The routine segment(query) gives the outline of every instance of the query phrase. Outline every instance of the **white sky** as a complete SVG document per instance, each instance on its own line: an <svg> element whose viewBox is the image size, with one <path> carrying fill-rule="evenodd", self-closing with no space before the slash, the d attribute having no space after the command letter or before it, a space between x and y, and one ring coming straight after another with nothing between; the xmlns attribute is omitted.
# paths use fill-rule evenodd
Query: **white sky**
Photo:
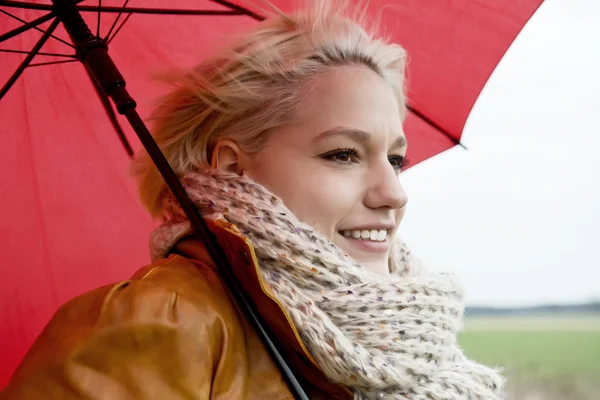
<svg viewBox="0 0 600 400"><path fill-rule="evenodd" d="M483 91L469 119L463 138L468 151L455 148L408 170L401 178L411 198L401 233L419 257L435 270L451 270L458 273L467 290L467 302L472 305L516 306L553 302L574 302L600 299L600 142L600 0L546 0L513 44Z"/></svg>

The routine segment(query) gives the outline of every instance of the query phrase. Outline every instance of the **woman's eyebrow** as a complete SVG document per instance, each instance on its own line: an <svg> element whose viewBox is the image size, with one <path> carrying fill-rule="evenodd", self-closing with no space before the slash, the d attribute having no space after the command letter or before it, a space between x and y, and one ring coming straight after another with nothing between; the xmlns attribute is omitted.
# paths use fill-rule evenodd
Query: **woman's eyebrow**
<svg viewBox="0 0 600 400"><path fill-rule="evenodd" d="M333 136L344 136L358 143L365 145L371 140L372 135L368 132L357 129L340 127L336 127L328 130L321 133L312 140L315 142L317 142Z"/></svg>
<svg viewBox="0 0 600 400"><path fill-rule="evenodd" d="M391 148L401 148L406 146L407 145L407 141L405 136L404 135L400 135L392 144Z"/></svg>
<svg viewBox="0 0 600 400"><path fill-rule="evenodd" d="M336 127L321 133L314 138L313 141L317 142L333 136L344 136L360 144L365 145L370 141L372 136L371 133L359 129L340 127ZM406 139L404 135L399 135L397 139L393 143L391 147L392 148L402 147L406 146Z"/></svg>

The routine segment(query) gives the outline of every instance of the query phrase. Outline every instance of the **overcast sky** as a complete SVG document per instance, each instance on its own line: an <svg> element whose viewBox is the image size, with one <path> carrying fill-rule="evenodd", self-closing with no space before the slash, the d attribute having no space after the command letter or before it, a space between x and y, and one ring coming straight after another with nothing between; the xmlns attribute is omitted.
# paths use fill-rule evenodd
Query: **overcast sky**
<svg viewBox="0 0 600 400"><path fill-rule="evenodd" d="M408 170L402 178L411 199L401 232L416 253L434 270L452 270L458 273L467 290L468 304L506 306L529 305L547 302L578 302L600 297L600 0L546 0L516 40L487 84L470 117L463 138L468 151L455 148Z"/></svg>

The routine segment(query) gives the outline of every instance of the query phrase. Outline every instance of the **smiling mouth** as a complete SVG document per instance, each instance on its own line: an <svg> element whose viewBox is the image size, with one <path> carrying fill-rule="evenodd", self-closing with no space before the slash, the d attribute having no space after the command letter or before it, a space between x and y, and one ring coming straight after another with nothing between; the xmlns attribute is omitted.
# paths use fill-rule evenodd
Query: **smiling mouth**
<svg viewBox="0 0 600 400"><path fill-rule="evenodd" d="M371 230L343 230L338 232L343 238L342 240L347 243L353 248L362 252L369 253L378 253L380 254L388 252L390 248L389 234L389 230L378 230L375 229Z"/></svg>
<svg viewBox="0 0 600 400"><path fill-rule="evenodd" d="M343 230L338 232L346 238L351 239L370 242L379 243L386 242L388 237L388 230L383 229L374 229L370 230L365 229L361 230Z"/></svg>

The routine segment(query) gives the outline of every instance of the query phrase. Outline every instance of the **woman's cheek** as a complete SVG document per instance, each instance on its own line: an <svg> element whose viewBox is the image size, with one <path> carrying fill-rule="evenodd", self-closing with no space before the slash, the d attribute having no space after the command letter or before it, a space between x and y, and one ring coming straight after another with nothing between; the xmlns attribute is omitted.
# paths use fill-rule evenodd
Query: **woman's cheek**
<svg viewBox="0 0 600 400"><path fill-rule="evenodd" d="M329 231L333 234L337 232L337 227L351 216L352 212L360 201L356 193L356 185L339 178L323 177L317 191L316 189L311 196L313 207L318 211L318 215L313 216L315 220L325 222Z"/></svg>

